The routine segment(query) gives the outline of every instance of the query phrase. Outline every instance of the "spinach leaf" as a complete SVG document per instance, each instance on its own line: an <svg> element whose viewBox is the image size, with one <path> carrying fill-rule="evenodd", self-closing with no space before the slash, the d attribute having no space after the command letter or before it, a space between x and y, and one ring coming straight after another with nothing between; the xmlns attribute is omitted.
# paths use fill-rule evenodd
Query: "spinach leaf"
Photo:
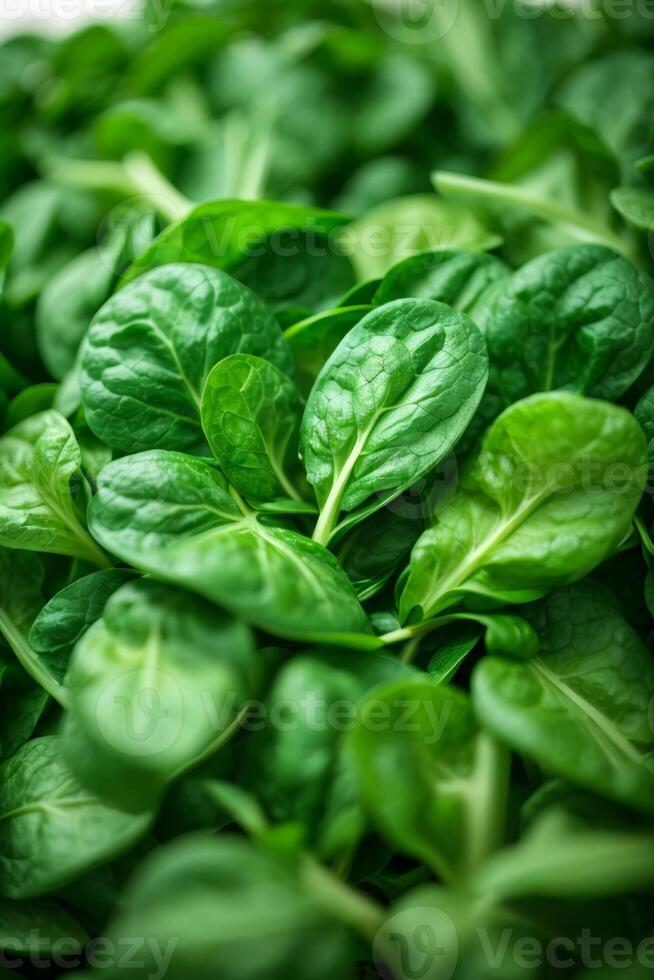
<svg viewBox="0 0 654 980"><path fill-rule="evenodd" d="M289 262L297 255L297 241L304 236L321 242L349 219L338 213L279 202L226 200L212 202L198 207L182 220L171 225L137 259L126 273L125 281L129 281L156 267L173 263L196 263L230 271L250 256L259 254L263 243L273 235L287 235L296 246L290 249Z"/></svg>
<svg viewBox="0 0 654 980"><path fill-rule="evenodd" d="M561 392L534 395L511 406L493 423L478 452L461 474L460 487L451 502L418 541L412 554L410 574L400 601L403 622L424 620L463 599L472 604L494 599L508 603L539 597L551 588L580 579L616 549L629 529L646 477L645 440L636 421L626 410L603 402Z"/></svg>
<svg viewBox="0 0 654 980"><path fill-rule="evenodd" d="M611 192L610 199L615 209L620 213L627 223L642 231L652 234L654 230L654 192L640 188L618 187Z"/></svg>
<svg viewBox="0 0 654 980"><path fill-rule="evenodd" d="M487 302L482 299L476 315L487 341L491 368L489 386L507 405L534 392L561 388L596 397L616 401L623 395L643 371L654 350L654 282L623 258L599 245L577 245L551 251L529 263L510 277L497 289L489 290Z"/></svg>
<svg viewBox="0 0 654 980"><path fill-rule="evenodd" d="M0 867L2 871L0 890L3 895L13 898L30 898L55 890L91 868L109 860L130 846L145 833L151 820L151 813L136 814L109 807L79 784L64 761L61 737L51 736L31 740L0 768Z"/></svg>
<svg viewBox="0 0 654 980"><path fill-rule="evenodd" d="M322 857L329 859L347 854L361 837L365 824L352 764L346 753L345 736L353 727L357 703L370 687L408 673L409 669L395 659L378 653L359 652L354 662L349 654L328 651L293 658L278 671L264 702L265 717L270 720L245 736L239 768L244 783L263 804L265 810L275 822L297 821L305 828L308 844Z"/></svg>
<svg viewBox="0 0 654 980"><path fill-rule="evenodd" d="M482 252L469 252L444 249L437 251L425 252L405 259L389 269L381 281L374 296L375 303L381 305L400 298L411 297L436 300L463 312L469 313L473 318L476 305L485 290L495 283L506 278L509 273L508 267L496 257Z"/></svg>
<svg viewBox="0 0 654 980"><path fill-rule="evenodd" d="M152 806L168 781L224 739L245 701L254 695L257 672L252 638L247 627L225 616L205 601L164 585L146 579L123 586L108 599L101 619L88 630L76 646L66 682L70 703L71 735L63 749L76 775L99 795L130 808Z"/></svg>
<svg viewBox="0 0 654 980"><path fill-rule="evenodd" d="M234 354L219 362L209 374L202 394L201 407L202 424L209 444L229 481L247 498L256 501L266 501L281 495L297 500L302 499L294 484L297 479L299 430L302 405L300 397L292 382L270 362L248 354Z"/></svg>
<svg viewBox="0 0 654 980"><path fill-rule="evenodd" d="M64 681L71 654L76 644L86 632L101 616L106 602L113 593L135 577L135 573L131 569L111 568L95 572L76 580L59 592L43 606L39 602L39 611L31 624L29 632L29 646L48 667L50 672L61 685Z"/></svg>
<svg viewBox="0 0 654 980"><path fill-rule="evenodd" d="M197 835L174 843L151 858L128 888L120 911L106 933L112 943L122 936L143 935L152 939L142 953L146 972L156 971L154 951L166 951L168 980L186 980L191 975L198 980L210 980L218 974L226 980L264 975L271 980L284 980L292 970L293 980L330 980L335 976L348 980L354 975L349 965L354 952L351 936L332 912L326 910L294 873L293 867L234 835L225 834L218 838ZM119 977L118 967L102 974L108 978ZM216 922L223 922L223 928L215 930Z"/></svg>
<svg viewBox="0 0 654 980"><path fill-rule="evenodd" d="M23 668L44 690L62 704L67 703L62 686L63 673L58 667L57 658L51 656L48 650L44 656L32 647L28 639L28 632L43 604L42 588L44 576L43 566L38 556L30 552L11 550L0 547L0 631Z"/></svg>
<svg viewBox="0 0 654 980"><path fill-rule="evenodd" d="M63 907L53 900L47 899L18 902L6 899L0 899L0 949L9 953L33 955L37 957L63 949L77 956L87 944L89 937L82 927Z"/></svg>
<svg viewBox="0 0 654 980"><path fill-rule="evenodd" d="M471 320L443 305L427 300L399 300L371 312L348 333L322 369L308 400L302 424L301 451L309 481L313 485L322 511L314 537L327 543L342 511L351 511L375 495L375 510L432 469L449 453L469 422L479 402L486 379L486 357L483 340Z"/></svg>
<svg viewBox="0 0 654 980"><path fill-rule="evenodd" d="M409 680L400 680L372 689L362 704L351 741L363 802L374 823L391 845L427 864L442 879L450 883L469 873L496 846L503 830L508 772L505 752L488 736L479 731L469 700L462 691L419 677ZM394 792L388 793L388 785L393 784Z"/></svg>
<svg viewBox="0 0 654 980"><path fill-rule="evenodd" d="M257 296L226 274L206 266L172 264L148 273L113 296L94 318L82 350L81 374L82 398L86 418L93 432L110 446L127 451L157 448L202 452L206 446L199 415L202 392L209 372L222 358L235 353L249 353L266 358L288 373L291 369L291 359L278 326Z"/></svg>
<svg viewBox="0 0 654 980"><path fill-rule="evenodd" d="M166 581L183 585L275 635L306 638L327 636L336 632L367 632L367 619L346 576L330 553L318 544L293 531L263 523L254 513L242 513L229 493L222 475L210 463L179 453L153 451L114 461L101 472L91 511L91 526L96 539L121 559Z"/></svg>
<svg viewBox="0 0 654 980"><path fill-rule="evenodd" d="M654 788L653 767L654 734L648 720L648 709L654 695L654 665L642 642L619 613L605 589L588 581L554 591L545 601L523 611L540 636L540 654L526 662L487 657L478 664L473 677L474 707L482 724L517 751L537 761L545 770L602 795L650 813L654 810Z"/></svg>
<svg viewBox="0 0 654 980"><path fill-rule="evenodd" d="M46 411L25 419L0 438L0 545L72 556L102 567L110 564L86 529L86 510L90 496L89 489L81 470L81 455L72 430L64 417L54 411Z"/></svg>
<svg viewBox="0 0 654 980"><path fill-rule="evenodd" d="M439 199L426 194L409 196L386 202L375 207L343 229L339 237L341 246L346 255L350 255L360 280L383 277L391 267L412 255L427 251L445 249L464 249L487 251L501 244L501 238L488 227L480 213L464 205Z"/></svg>

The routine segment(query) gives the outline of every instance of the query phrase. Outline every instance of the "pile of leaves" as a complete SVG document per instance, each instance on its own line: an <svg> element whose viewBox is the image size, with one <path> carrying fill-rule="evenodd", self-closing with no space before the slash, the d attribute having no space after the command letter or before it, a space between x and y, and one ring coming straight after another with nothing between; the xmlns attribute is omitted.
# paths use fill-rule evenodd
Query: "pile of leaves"
<svg viewBox="0 0 654 980"><path fill-rule="evenodd" d="M406 20L389 5L221 2L214 1L88 28L59 42L21 34L0 47L0 975L118 978L124 974L180 980L537 978L565 976L650 975L654 913L654 663L652 659L654 478L654 56L645 48L653 23L642 11L613 21L564 10L508 7L494 16L474 0L437 4L428 20Z"/></svg>

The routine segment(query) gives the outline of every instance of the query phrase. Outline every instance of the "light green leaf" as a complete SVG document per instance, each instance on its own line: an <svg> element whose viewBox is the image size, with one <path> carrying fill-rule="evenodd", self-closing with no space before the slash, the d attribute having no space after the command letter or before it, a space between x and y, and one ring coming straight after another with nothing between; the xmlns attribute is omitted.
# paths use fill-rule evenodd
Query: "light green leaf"
<svg viewBox="0 0 654 980"><path fill-rule="evenodd" d="M494 422L479 450L463 471L457 493L418 541L412 554L410 575L401 599L402 621L419 622L464 599L468 605L494 598L509 603L538 597L551 588L580 579L616 549L627 532L644 486L647 470L644 437L634 417L624 409L596 400L560 392L534 395L510 407Z"/></svg>
<svg viewBox="0 0 654 980"><path fill-rule="evenodd" d="M218 363L209 374L202 394L201 409L202 424L209 444L229 481L248 499L255 501L268 501L282 495L301 500L294 483L298 468L298 443L302 404L299 394L291 381L270 362L247 354L233 354Z"/></svg>
<svg viewBox="0 0 654 980"><path fill-rule="evenodd" d="M151 813L135 814L108 807L78 783L62 758L62 738L52 736L31 740L0 768L0 892L10 898L29 898L55 890L83 873L123 852L145 833L151 820Z"/></svg>
<svg viewBox="0 0 654 980"><path fill-rule="evenodd" d="M610 595L600 586L587 581L553 592L546 600L522 611L540 635L540 654L526 662L488 657L479 662L473 677L473 699L480 722L513 749L537 761L542 768L594 792L650 813L654 812L654 735L647 716L654 697L654 666L648 651L614 606Z"/></svg>
<svg viewBox="0 0 654 980"><path fill-rule="evenodd" d="M451 450L469 422L481 398L486 379L487 363L483 339L470 319L437 302L408 299L395 301L370 313L346 335L320 373L309 398L302 423L301 450L309 481L314 487L322 512L315 533L316 540L327 542L342 510L351 511L375 495L375 510L436 466Z"/></svg>
<svg viewBox="0 0 654 980"><path fill-rule="evenodd" d="M101 566L108 566L108 561L85 528L85 514L90 494L82 473L80 451L71 428L64 418L56 411L46 411L26 419L8 431L0 440L0 544L12 548L50 552L79 558Z"/></svg>
<svg viewBox="0 0 654 980"><path fill-rule="evenodd" d="M82 348L81 367L82 400L88 424L96 435L110 446L127 451L155 448L177 449L192 452L206 452L206 443L200 421L200 403L206 378L215 364L232 353L248 353L267 358L287 373L292 370L292 360L277 324L257 296L227 274L205 266L176 264L153 270L113 296L96 315Z"/></svg>
<svg viewBox="0 0 654 980"><path fill-rule="evenodd" d="M108 599L103 614L76 645L66 681L73 731L64 748L66 757L80 780L101 796L131 808L152 806L168 781L208 751L214 743L217 750L245 701L256 694L257 665L251 631L203 600L165 585L145 579L124 586Z"/></svg>
<svg viewBox="0 0 654 980"><path fill-rule="evenodd" d="M207 462L177 453L154 451L113 461L101 472L91 514L92 533L115 555L165 581L180 584L221 605L247 621L276 635L305 638L329 636L333 632L368 632L367 619L344 572L326 549L293 531L267 525L253 513L242 514L227 491L223 476Z"/></svg>

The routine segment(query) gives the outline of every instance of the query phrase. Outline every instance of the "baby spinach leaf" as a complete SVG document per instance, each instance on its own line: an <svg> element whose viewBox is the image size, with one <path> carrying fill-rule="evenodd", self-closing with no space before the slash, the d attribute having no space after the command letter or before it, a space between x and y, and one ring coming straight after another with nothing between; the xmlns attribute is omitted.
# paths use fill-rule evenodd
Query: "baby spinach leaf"
<svg viewBox="0 0 654 980"><path fill-rule="evenodd" d="M634 414L643 429L647 442L647 451L650 464L650 470L654 470L654 386L648 388L639 400L634 409Z"/></svg>
<svg viewBox="0 0 654 980"><path fill-rule="evenodd" d="M151 806L169 780L215 744L217 749L245 701L254 695L257 674L254 647L250 631L203 600L160 583L145 579L123 586L108 599L101 619L89 628L75 649L67 679L73 733L66 743L64 752L77 777L101 796L130 808Z"/></svg>
<svg viewBox="0 0 654 980"><path fill-rule="evenodd" d="M196 263L230 271L250 255L256 255L265 241L273 234L291 236L297 242L298 236L307 235L323 239L349 220L347 216L338 213L280 202L220 200L201 205L180 221L169 226L135 262L125 275L126 282L156 267L173 263ZM290 262L298 251L291 249Z"/></svg>
<svg viewBox="0 0 654 980"><path fill-rule="evenodd" d="M351 741L363 802L375 825L391 845L427 864L448 883L468 873L495 847L503 829L507 773L505 752L488 736L479 732L468 697L460 690L419 677L409 680L398 680L371 690L362 704ZM388 785L394 785L394 793L388 793Z"/></svg>
<svg viewBox="0 0 654 980"><path fill-rule="evenodd" d="M354 661L351 655L327 650L293 658L278 671L264 703L267 722L245 737L238 769L244 782L263 804L265 810L275 822L298 821L305 829L309 846L324 858L336 858L348 853L359 840L365 825L352 764L345 750L345 734L352 729L357 703L370 687L409 672L409 668L394 658L377 653L358 652Z"/></svg>
<svg viewBox="0 0 654 980"><path fill-rule="evenodd" d="M640 230L651 234L654 233L654 192L640 188L620 187L613 190L610 195L610 200L614 207L629 224Z"/></svg>
<svg viewBox="0 0 654 980"><path fill-rule="evenodd" d="M146 863L127 890L118 915L108 928L107 936L112 943L124 936L147 936L151 941L142 952L145 972L156 972L154 952L166 951L168 980L212 980L218 975L225 980L236 980L263 975L272 980L331 980L335 977L351 980L353 973L349 966L354 953L349 932L299 880L293 867L238 837L227 833L219 838L197 835L171 844ZM110 978L121 976L117 968L109 973ZM220 921L224 926L216 930L215 923Z"/></svg>
<svg viewBox="0 0 654 980"><path fill-rule="evenodd" d="M640 375L654 352L654 282L625 259L605 247L594 245L575 245L551 251L527 264L486 295L477 308L477 319L487 340L490 362L489 391L498 392L505 406L534 392L561 388L608 400L618 400Z"/></svg>
<svg viewBox="0 0 654 980"><path fill-rule="evenodd" d="M371 312L348 333L324 366L309 397L302 424L301 449L309 482L313 484L322 512L314 535L317 541L327 542L342 510L351 511L376 494L375 510L432 469L448 454L468 424L480 400L486 380L486 357L483 340L471 320L441 304L425 300L399 300Z"/></svg>
<svg viewBox="0 0 654 980"><path fill-rule="evenodd" d="M373 208L344 229L339 237L343 251L352 257L359 279L365 280L383 277L392 266L416 253L446 248L455 248L486 251L501 245L502 238L489 228L480 212L462 204L443 200L429 194L416 194L385 202Z"/></svg>
<svg viewBox="0 0 654 980"><path fill-rule="evenodd" d="M201 405L201 420L207 439L227 478L247 499L265 502L283 494L294 499L301 499L293 479L297 477L299 429L302 405L300 397L293 383L273 363L248 354L234 354L219 362L210 372L203 390Z"/></svg>
<svg viewBox="0 0 654 980"><path fill-rule="evenodd" d="M480 869L473 885L478 893L497 901L532 895L549 896L559 898L597 898L604 895L612 896L649 889L654 881L654 836L644 832L589 829L575 823L562 811L553 810L541 816L521 843L494 856Z"/></svg>
<svg viewBox="0 0 654 980"><path fill-rule="evenodd" d="M82 927L63 907L53 900L47 899L18 902L6 899L0 899L0 949L11 953L44 958L50 952L57 952L63 949L75 955L80 953L90 939Z"/></svg>
<svg viewBox="0 0 654 980"><path fill-rule="evenodd" d="M477 302L486 289L509 275L509 268L499 259L483 252L470 252L445 249L422 253L405 259L389 269L381 281L374 297L374 302L380 305L402 298L411 297L436 300L474 317L474 310Z"/></svg>
<svg viewBox="0 0 654 980"><path fill-rule="evenodd" d="M28 639L28 631L44 603L42 590L44 571L40 558L33 553L0 547L0 631L26 673L46 692L52 696L62 705L67 701L62 686L62 673L57 668L57 661L47 650L45 657L32 647Z"/></svg>
<svg viewBox="0 0 654 980"><path fill-rule="evenodd" d="M81 470L81 455L72 430L64 417L54 411L46 411L25 419L0 438L0 544L8 547L43 551L76 557L100 566L108 566L108 561L85 528L85 513L90 494Z"/></svg>
<svg viewBox="0 0 654 980"><path fill-rule="evenodd" d="M0 892L10 898L29 898L55 890L93 867L109 860L129 847L146 832L151 819L150 813L134 814L107 806L78 783L64 761L61 737L50 736L31 740L0 768Z"/></svg>
<svg viewBox="0 0 654 980"><path fill-rule="evenodd" d="M311 638L337 632L367 632L367 619L346 576L328 550L295 532L263 523L254 513L241 513L227 490L223 475L205 461L177 453L154 451L111 462L100 475L91 513L91 525L96 538L125 561L164 580L183 585L275 635Z"/></svg>
<svg viewBox="0 0 654 980"><path fill-rule="evenodd" d="M538 597L551 588L580 579L616 549L627 532L644 486L646 471L645 440L636 421L628 411L607 403L561 392L534 395L510 407L493 423L478 452L463 471L458 492L417 542L412 555L410 573L400 603L403 622L427 618L465 598L469 604L488 596L507 603Z"/></svg>
<svg viewBox="0 0 654 980"><path fill-rule="evenodd" d="M101 617L106 602L113 593L135 577L136 573L132 569L112 568L92 573L77 580L60 591L42 607L33 621L29 633L29 646L46 663L51 674L62 684L64 680L73 648L93 623Z"/></svg>
<svg viewBox="0 0 654 980"><path fill-rule="evenodd" d="M5 272L10 260L13 249L13 233L10 225L4 221L0 221L0 295L1 295Z"/></svg>
<svg viewBox="0 0 654 980"><path fill-rule="evenodd" d="M515 750L538 762L545 770L602 795L645 812L654 812L654 736L647 714L654 695L654 664L640 639L621 616L604 588L586 581L553 592L546 600L522 611L540 635L540 653L526 662L488 657L479 662L473 677L473 701L481 723Z"/></svg>
<svg viewBox="0 0 654 980"><path fill-rule="evenodd" d="M82 398L86 419L93 432L110 446L127 451L156 448L203 452L206 446L199 415L202 392L209 372L222 358L235 353L251 353L268 359L287 373L291 371L291 360L279 328L260 300L245 287L226 274L205 266L176 264L153 270L113 296L95 316L82 350L81 371Z"/></svg>
<svg viewBox="0 0 654 980"><path fill-rule="evenodd" d="M120 230L104 243L78 255L53 276L40 294L36 314L37 339L41 356L51 375L58 380L62 379L74 364L78 348L96 311L109 297L126 243L126 231Z"/></svg>

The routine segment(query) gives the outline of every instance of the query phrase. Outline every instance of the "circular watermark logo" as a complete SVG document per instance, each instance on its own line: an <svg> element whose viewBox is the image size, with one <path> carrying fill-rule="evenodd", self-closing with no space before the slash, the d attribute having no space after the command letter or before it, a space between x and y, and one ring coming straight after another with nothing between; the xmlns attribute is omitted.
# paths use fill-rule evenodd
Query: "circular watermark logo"
<svg viewBox="0 0 654 980"><path fill-rule="evenodd" d="M443 911L433 906L425 906L405 909L388 918L374 938L372 949L373 961L380 976L385 980L450 980L458 963L458 935L452 919Z"/></svg>
<svg viewBox="0 0 654 980"><path fill-rule="evenodd" d="M97 701L96 714L99 733L116 752L133 757L151 757L168 750L178 739L182 729L183 717L183 700L177 682L166 672L153 668L137 668L118 677L108 684Z"/></svg>
<svg viewBox="0 0 654 980"><path fill-rule="evenodd" d="M370 0L377 23L388 36L397 41L408 44L429 44L444 38L455 26L459 12L459 0Z"/></svg>

